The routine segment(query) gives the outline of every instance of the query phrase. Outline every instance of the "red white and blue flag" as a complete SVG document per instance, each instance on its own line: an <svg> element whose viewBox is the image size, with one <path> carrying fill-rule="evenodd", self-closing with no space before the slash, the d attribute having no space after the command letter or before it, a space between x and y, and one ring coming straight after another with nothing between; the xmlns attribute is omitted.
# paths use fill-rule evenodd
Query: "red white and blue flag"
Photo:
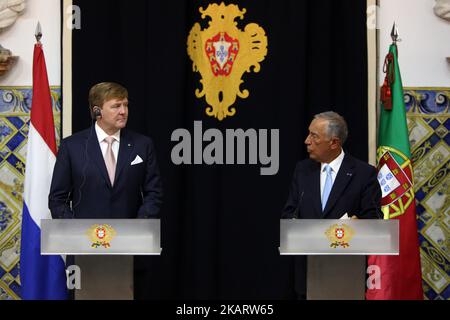
<svg viewBox="0 0 450 320"><path fill-rule="evenodd" d="M20 273L22 292L22 299L29 300L42 300L47 299L54 300L67 299L67 294L66 278L64 256L41 256L41 219L52 219L48 206L48 196L57 153L52 108L52 104L44 54L41 43L37 43L34 49L33 72L33 94L28 139L24 189L20 266Z"/></svg>

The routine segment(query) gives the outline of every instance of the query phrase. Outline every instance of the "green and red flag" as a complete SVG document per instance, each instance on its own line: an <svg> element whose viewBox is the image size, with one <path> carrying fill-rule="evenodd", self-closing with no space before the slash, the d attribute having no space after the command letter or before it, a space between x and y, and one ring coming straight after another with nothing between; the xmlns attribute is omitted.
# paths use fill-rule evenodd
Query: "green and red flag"
<svg viewBox="0 0 450 320"><path fill-rule="evenodd" d="M387 76L381 91L381 110L378 137L377 162L378 178L382 191L381 206L385 219L399 219L399 256L368 256L368 266L374 265L380 267L381 277L377 288L368 288L366 292L366 300L423 300L423 295L417 223L411 157L402 82L398 62L398 50L395 41L390 47L385 63L384 70Z"/></svg>

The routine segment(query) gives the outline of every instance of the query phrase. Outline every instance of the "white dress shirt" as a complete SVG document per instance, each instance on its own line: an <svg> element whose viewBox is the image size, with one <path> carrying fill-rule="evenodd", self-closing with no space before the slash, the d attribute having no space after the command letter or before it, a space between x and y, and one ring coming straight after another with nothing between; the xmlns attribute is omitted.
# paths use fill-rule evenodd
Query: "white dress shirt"
<svg viewBox="0 0 450 320"><path fill-rule="evenodd" d="M104 139L109 136L96 122L95 124L95 128L98 139L98 140L102 153L104 160L108 144ZM111 136L115 139L114 140L112 144L112 150L117 164L117 160L120 143L120 130L119 130Z"/></svg>
<svg viewBox="0 0 450 320"><path fill-rule="evenodd" d="M332 177L332 185L334 185L335 180L344 158L345 154L343 150L341 150L341 152L339 156L331 162L329 163L328 164L331 168L332 169L331 173ZM325 167L327 163L321 163L320 184L321 199L322 199L324 187L326 179L326 172Z"/></svg>

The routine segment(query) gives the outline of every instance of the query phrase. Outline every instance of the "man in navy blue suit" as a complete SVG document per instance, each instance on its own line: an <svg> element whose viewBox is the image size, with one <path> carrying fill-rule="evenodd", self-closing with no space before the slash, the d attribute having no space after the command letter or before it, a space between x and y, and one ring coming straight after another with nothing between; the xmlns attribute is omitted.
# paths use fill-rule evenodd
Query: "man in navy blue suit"
<svg viewBox="0 0 450 320"><path fill-rule="evenodd" d="M104 82L93 86L89 93L89 102L92 118L96 120L95 124L87 129L62 140L58 153L53 175L49 197L49 206L53 218L158 218L162 199L162 188L156 156L155 149L150 138L132 131L125 129L128 116L128 90L117 83Z"/></svg>
<svg viewBox="0 0 450 320"><path fill-rule="evenodd" d="M380 209L381 190L377 178L377 172L374 167L345 153L342 147L348 137L348 130L346 122L343 117L332 111L319 114L315 116L309 127L309 134L305 141L309 155L309 159L298 162L295 169L287 202L283 210L282 218L287 219L291 218L308 219L339 219L345 216L363 219L375 219L381 217ZM306 295L306 260L304 256L300 256L296 259L296 292L301 297Z"/></svg>

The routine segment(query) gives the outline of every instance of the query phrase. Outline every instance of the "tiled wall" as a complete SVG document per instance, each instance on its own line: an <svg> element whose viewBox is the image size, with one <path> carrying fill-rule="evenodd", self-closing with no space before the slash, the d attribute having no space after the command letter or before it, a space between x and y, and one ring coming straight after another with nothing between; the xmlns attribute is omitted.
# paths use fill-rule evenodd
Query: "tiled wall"
<svg viewBox="0 0 450 320"><path fill-rule="evenodd" d="M419 235L424 293L426 298L432 300L450 298L450 265L449 261L450 245L449 231L450 227L450 199L449 195L450 189L450 116L449 112L450 88L405 88L405 99L408 112L407 114L414 171L414 178L416 197Z"/></svg>

